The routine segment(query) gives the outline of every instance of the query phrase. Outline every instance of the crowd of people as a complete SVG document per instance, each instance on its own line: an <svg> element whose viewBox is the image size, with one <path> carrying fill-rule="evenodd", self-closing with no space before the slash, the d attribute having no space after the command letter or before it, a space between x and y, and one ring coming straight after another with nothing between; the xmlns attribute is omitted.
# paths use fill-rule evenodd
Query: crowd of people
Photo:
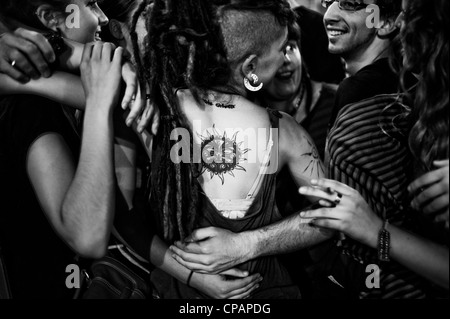
<svg viewBox="0 0 450 319"><path fill-rule="evenodd" d="M67 285L67 265L77 264L91 277L94 266L106 258L118 260L138 275L148 287L139 297L169 299L448 299L449 279L449 151L448 138L449 116L449 4L447 0L321 0L323 15L293 1L279 0L103 0L0 0L0 261L0 295L16 299L105 298L92 282L76 291ZM368 269L377 269L375 281L368 284ZM37 295L28 285L43 287Z"/></svg>

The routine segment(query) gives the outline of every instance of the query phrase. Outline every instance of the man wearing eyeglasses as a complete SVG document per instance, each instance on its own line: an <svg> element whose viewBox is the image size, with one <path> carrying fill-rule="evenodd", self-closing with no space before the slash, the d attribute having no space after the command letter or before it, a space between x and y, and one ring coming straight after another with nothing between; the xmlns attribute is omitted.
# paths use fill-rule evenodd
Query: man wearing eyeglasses
<svg viewBox="0 0 450 319"><path fill-rule="evenodd" d="M389 57L393 39L398 31L395 21L401 10L401 0L322 0L322 4L327 10L324 16L324 24L327 32L329 44L328 48L330 53L340 55L345 62L348 77L340 85L336 97L334 112L330 124L332 125L338 113L344 106L381 94L397 93L398 89L398 77L391 69L389 63ZM373 22L379 19L380 23L376 27Z"/></svg>

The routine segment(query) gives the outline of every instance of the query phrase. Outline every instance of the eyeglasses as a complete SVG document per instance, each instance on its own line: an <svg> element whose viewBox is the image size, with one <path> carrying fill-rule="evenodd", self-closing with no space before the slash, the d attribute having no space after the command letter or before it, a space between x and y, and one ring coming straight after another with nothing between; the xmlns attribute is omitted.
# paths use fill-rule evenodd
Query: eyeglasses
<svg viewBox="0 0 450 319"><path fill-rule="evenodd" d="M321 3L324 8L328 9L334 2L338 2L338 5L341 10L350 11L358 11L365 8L370 5L365 3L356 1L348 0L321 0Z"/></svg>

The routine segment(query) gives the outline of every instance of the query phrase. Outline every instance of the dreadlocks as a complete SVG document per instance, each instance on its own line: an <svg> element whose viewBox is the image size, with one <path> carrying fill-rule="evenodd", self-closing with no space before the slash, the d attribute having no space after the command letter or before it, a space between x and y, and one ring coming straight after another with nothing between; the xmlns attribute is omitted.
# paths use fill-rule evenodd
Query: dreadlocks
<svg viewBox="0 0 450 319"><path fill-rule="evenodd" d="M172 163L170 156L171 147L177 142L169 140L173 129L183 128L191 132L189 123L177 104L176 88L188 88L198 102L208 89L217 88L228 90L232 71L229 64L227 49L219 21L228 10L269 12L279 20L280 24L288 25L289 4L283 0L243 0L239 1L199 0L155 0L151 15L148 16L147 25L148 33L142 65L150 92L151 102L158 105L161 115L161 126L154 143L158 151L155 159L152 163L151 189L149 194L150 202L157 211L158 221L163 228L164 238L168 241L183 239L194 229L202 213L197 207L199 187L197 181L200 170L196 163ZM193 142L192 138L190 142L191 150Z"/></svg>

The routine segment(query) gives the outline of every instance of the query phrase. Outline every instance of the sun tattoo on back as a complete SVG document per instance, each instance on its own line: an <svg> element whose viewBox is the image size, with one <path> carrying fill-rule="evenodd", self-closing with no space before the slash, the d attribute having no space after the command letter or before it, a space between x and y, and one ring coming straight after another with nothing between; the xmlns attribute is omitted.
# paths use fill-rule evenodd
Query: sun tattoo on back
<svg viewBox="0 0 450 319"><path fill-rule="evenodd" d="M240 164L247 159L243 157L250 149L242 147L243 142L238 143L236 137L239 132L234 133L231 138L227 137L226 131L222 134L216 130L215 125L214 124L211 131L207 130L205 136L198 134L201 140L202 162L202 168L200 174L202 174L207 170L210 174L210 179L217 175L221 180L224 185L224 179L225 173L235 177L233 171L238 170L246 171Z"/></svg>
<svg viewBox="0 0 450 319"><path fill-rule="evenodd" d="M322 166L319 154L314 144L305 136L303 136L307 141L311 151L307 153L301 155L301 158L305 157L309 157L310 160L308 164L304 170L303 173L305 173L309 172L309 176L313 177L318 178L320 177L320 173L321 171L323 176L325 173L323 166Z"/></svg>

